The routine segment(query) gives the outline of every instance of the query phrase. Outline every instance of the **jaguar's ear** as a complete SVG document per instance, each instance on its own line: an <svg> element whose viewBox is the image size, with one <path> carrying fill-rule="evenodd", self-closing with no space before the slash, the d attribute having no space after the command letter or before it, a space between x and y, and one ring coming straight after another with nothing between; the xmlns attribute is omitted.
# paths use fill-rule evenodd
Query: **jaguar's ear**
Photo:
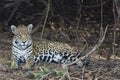
<svg viewBox="0 0 120 80"><path fill-rule="evenodd" d="M11 29L14 34L16 33L16 26L15 25L11 25Z"/></svg>
<svg viewBox="0 0 120 80"><path fill-rule="evenodd" d="M28 29L31 33L33 26L33 24L29 24L28 27Z"/></svg>

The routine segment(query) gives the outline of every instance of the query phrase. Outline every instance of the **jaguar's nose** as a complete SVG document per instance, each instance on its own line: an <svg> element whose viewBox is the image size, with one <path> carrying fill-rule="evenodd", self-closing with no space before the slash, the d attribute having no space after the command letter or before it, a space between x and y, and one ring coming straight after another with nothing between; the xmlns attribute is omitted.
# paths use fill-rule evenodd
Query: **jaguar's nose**
<svg viewBox="0 0 120 80"><path fill-rule="evenodd" d="M27 42L25 41L21 42L24 44Z"/></svg>
<svg viewBox="0 0 120 80"><path fill-rule="evenodd" d="M26 41L24 41L23 40L22 45L26 45Z"/></svg>

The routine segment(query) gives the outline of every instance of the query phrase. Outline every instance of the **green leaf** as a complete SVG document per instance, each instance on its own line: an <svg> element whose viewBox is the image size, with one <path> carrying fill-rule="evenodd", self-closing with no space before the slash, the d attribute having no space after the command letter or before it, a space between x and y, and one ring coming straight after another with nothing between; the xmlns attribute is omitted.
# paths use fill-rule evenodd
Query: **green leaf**
<svg viewBox="0 0 120 80"><path fill-rule="evenodd" d="M63 76L66 72L67 71L55 71L58 77L59 76Z"/></svg>
<svg viewBox="0 0 120 80"><path fill-rule="evenodd" d="M44 67L43 70L44 73L49 73L50 71L50 69L46 67Z"/></svg>
<svg viewBox="0 0 120 80"><path fill-rule="evenodd" d="M35 79L39 79L40 77L40 73L33 73L33 74L35 78Z"/></svg>

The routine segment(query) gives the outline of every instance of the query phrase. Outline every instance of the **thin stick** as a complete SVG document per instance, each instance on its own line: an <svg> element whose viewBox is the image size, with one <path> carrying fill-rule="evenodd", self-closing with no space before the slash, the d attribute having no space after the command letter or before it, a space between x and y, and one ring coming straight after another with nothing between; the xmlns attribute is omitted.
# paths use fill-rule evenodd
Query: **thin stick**
<svg viewBox="0 0 120 80"><path fill-rule="evenodd" d="M95 52L95 50L99 48L103 41L104 41L107 30L108 26L106 26L105 31L101 39L101 36L98 42L89 53L88 51L88 54L84 55L86 56L81 57L75 61L69 64L65 64L67 65L71 65L81 60L82 59L83 59L89 56Z"/></svg>
<svg viewBox="0 0 120 80"><path fill-rule="evenodd" d="M117 7L117 3L116 0L115 1L113 0L113 9L114 21L114 32L113 36L114 36L112 50L113 48L113 56L115 53L115 47L116 35L116 28L117 20L116 19L115 8L118 9ZM116 4L116 8L115 6ZM118 15L119 17L119 14ZM119 18L118 17L118 19L119 19Z"/></svg>
<svg viewBox="0 0 120 80"><path fill-rule="evenodd" d="M84 66L82 69L82 80L84 80L84 76L85 68Z"/></svg>
<svg viewBox="0 0 120 80"><path fill-rule="evenodd" d="M112 71L107 72L102 75L98 76L97 79L102 78L102 77L111 73L115 71L114 70L110 70Z"/></svg>
<svg viewBox="0 0 120 80"><path fill-rule="evenodd" d="M101 0L101 19L100 30L101 28L100 37L101 37L103 33L103 0ZM99 57L100 59L100 54Z"/></svg>
<svg viewBox="0 0 120 80"><path fill-rule="evenodd" d="M102 70L103 66L99 68L98 71L95 76L95 80L97 80L97 77L101 70Z"/></svg>
<svg viewBox="0 0 120 80"><path fill-rule="evenodd" d="M98 44L97 43L94 47L89 53L82 57L83 60L86 56L87 57L93 53L94 53L95 50L99 48L103 41L104 41L107 30L108 26L106 26L105 31L103 35L102 39L99 39Z"/></svg>
<svg viewBox="0 0 120 80"><path fill-rule="evenodd" d="M53 73L51 72L50 72L46 74L41 77L40 80L44 80L44 78Z"/></svg>
<svg viewBox="0 0 120 80"><path fill-rule="evenodd" d="M79 30L78 29L80 25L81 15L81 4L79 0L77 0L77 1L79 5L79 19L77 21L77 25L76 30ZM78 41L79 45L80 43L80 41L78 37L78 32L76 31L76 37Z"/></svg>
<svg viewBox="0 0 120 80"><path fill-rule="evenodd" d="M50 9L50 0L48 0L48 6L46 15L45 19L42 30L41 34L41 38L39 39L43 39L42 38L44 31L47 20Z"/></svg>
<svg viewBox="0 0 120 80"><path fill-rule="evenodd" d="M67 72L58 80L62 80L65 76L66 74L68 78L68 80L71 80L71 78L68 71L68 66L64 64L62 64L63 69Z"/></svg>
<svg viewBox="0 0 120 80"><path fill-rule="evenodd" d="M102 31L103 27L103 0L101 0L101 23L100 27L101 31L101 34L103 34L103 29Z"/></svg>

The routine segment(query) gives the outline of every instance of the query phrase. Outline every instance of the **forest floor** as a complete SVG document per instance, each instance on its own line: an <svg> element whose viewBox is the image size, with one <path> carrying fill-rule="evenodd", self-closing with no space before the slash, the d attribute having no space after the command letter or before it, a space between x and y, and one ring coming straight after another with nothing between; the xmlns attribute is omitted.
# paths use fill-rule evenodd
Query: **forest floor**
<svg viewBox="0 0 120 80"><path fill-rule="evenodd" d="M1 37L0 44L0 80L70 80L68 79L73 80L120 80L120 70L119 72L120 67L119 66L120 62L119 58L112 58L112 57L108 59L105 58L100 56L99 54L92 54L89 59L90 59L89 64L86 66L82 68L77 68L74 66L68 66L68 68L67 70L63 69L62 65L58 64L42 62L41 61L40 66L38 66L33 70L32 71L12 70L11 71L10 66L11 60L10 62L11 56L11 43L10 45L13 35L11 33L7 32L0 34L0 39Z"/></svg>

